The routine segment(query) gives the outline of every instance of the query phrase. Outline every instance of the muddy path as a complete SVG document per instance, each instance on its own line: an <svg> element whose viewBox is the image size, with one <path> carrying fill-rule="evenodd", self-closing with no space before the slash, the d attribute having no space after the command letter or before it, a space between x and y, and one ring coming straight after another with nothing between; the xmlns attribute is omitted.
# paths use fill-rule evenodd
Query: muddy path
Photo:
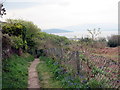
<svg viewBox="0 0 120 90"><path fill-rule="evenodd" d="M39 79L38 78L38 74L36 70L36 67L40 61L38 60L40 59L35 59L31 64L28 70L29 75L28 76L28 88L40 88Z"/></svg>

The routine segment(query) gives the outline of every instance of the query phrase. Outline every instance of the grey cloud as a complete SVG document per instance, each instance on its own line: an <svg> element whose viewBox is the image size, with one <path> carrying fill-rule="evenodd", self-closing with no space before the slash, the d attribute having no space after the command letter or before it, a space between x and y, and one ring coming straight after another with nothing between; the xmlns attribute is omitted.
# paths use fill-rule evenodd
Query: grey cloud
<svg viewBox="0 0 120 90"><path fill-rule="evenodd" d="M6 2L19 3L37 3L41 5L54 5L55 4L63 6L69 5L69 1L65 0L23 0L25 1L21 0L17 1L19 0L7 0Z"/></svg>

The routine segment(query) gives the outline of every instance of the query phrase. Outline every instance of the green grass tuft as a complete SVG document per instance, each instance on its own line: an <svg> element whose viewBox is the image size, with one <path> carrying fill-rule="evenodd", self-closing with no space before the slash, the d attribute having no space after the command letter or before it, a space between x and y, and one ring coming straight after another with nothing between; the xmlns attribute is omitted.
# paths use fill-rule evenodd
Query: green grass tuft
<svg viewBox="0 0 120 90"><path fill-rule="evenodd" d="M20 56L22 57L15 55L13 55L13 56L7 59L4 59L2 62L2 67L3 65L2 71L3 69L2 74L2 80L3 78L2 84L2 88L27 88L28 84L28 68L30 64L27 62L33 61L34 59L34 57L30 55L26 57Z"/></svg>
<svg viewBox="0 0 120 90"><path fill-rule="evenodd" d="M50 69L44 61L40 61L40 62L37 67L38 74L40 82L40 86L43 88L62 88L62 87L59 81L58 80L54 80L53 78L54 76L52 72L50 72L51 70Z"/></svg>

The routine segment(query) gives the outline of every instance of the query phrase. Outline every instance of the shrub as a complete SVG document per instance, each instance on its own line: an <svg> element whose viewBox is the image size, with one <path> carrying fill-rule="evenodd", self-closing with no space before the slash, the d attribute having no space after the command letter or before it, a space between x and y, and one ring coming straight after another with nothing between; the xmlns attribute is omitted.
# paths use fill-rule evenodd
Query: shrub
<svg viewBox="0 0 120 90"><path fill-rule="evenodd" d="M108 45L107 44L106 38L100 37L101 38L97 38L99 39L94 42L94 47L97 48L104 48Z"/></svg>
<svg viewBox="0 0 120 90"><path fill-rule="evenodd" d="M17 48L15 49L22 48L24 44L21 38L20 37L12 36L11 37L12 43L12 47Z"/></svg>
<svg viewBox="0 0 120 90"><path fill-rule="evenodd" d="M92 42L92 39L91 39L87 37L83 38L83 37L79 40L82 42Z"/></svg>
<svg viewBox="0 0 120 90"><path fill-rule="evenodd" d="M106 39L107 38L101 37L97 40L100 42L107 42Z"/></svg>
<svg viewBox="0 0 120 90"><path fill-rule="evenodd" d="M119 42L120 38L120 35L113 35L110 37L108 37L108 43L107 43L109 47L115 47L120 46L120 40Z"/></svg>

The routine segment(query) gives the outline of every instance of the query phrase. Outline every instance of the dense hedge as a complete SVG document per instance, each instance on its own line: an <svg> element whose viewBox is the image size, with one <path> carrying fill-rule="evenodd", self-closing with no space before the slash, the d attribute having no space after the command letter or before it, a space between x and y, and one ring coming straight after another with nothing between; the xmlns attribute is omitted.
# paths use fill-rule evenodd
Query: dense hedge
<svg viewBox="0 0 120 90"><path fill-rule="evenodd" d="M108 46L111 47L115 47L120 46L120 35L112 35L112 36L108 38Z"/></svg>

